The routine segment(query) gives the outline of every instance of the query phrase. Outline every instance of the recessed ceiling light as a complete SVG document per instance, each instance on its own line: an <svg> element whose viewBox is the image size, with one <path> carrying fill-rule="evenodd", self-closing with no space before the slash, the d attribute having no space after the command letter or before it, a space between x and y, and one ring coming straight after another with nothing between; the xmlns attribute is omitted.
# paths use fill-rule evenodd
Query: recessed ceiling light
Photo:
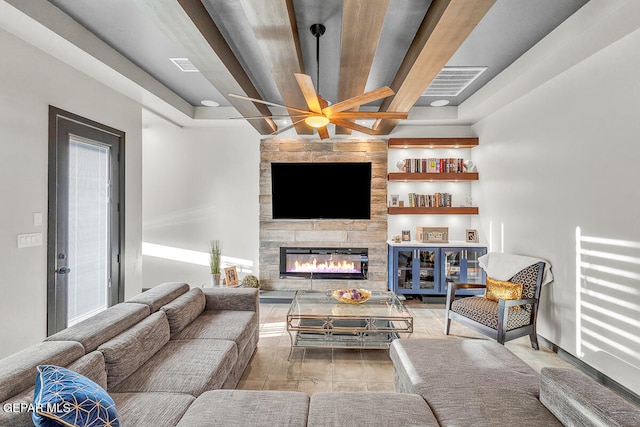
<svg viewBox="0 0 640 427"><path fill-rule="evenodd" d="M218 107L220 104L218 102L211 100L206 99L201 101L201 104L208 107Z"/></svg>
<svg viewBox="0 0 640 427"><path fill-rule="evenodd" d="M448 105L450 101L449 100L441 99L440 100L436 100L430 103L431 106L435 107L439 107Z"/></svg>

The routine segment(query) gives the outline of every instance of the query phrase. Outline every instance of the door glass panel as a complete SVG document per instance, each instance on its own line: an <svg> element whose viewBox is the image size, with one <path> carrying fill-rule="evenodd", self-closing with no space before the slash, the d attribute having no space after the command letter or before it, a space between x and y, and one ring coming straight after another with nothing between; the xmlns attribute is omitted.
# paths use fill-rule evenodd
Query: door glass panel
<svg viewBox="0 0 640 427"><path fill-rule="evenodd" d="M398 251L398 263L397 267L398 277L398 289L412 289L413 273L412 274L413 262L413 250L408 250L406 251Z"/></svg>
<svg viewBox="0 0 640 427"><path fill-rule="evenodd" d="M435 289L435 271L434 267L435 257L435 251L423 250L418 251L419 256L420 270L420 281L419 285L420 289Z"/></svg>
<svg viewBox="0 0 640 427"><path fill-rule="evenodd" d="M69 168L68 245L68 264L71 268L68 277L68 327L108 307L110 259L109 237L110 211L109 207L110 201L109 179L110 161L110 148L72 136L69 142Z"/></svg>

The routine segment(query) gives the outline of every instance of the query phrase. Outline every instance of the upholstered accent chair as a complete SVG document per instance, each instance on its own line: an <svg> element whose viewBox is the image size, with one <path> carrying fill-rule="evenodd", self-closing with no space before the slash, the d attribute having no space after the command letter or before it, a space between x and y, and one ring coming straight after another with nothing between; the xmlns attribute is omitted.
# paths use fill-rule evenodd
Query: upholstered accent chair
<svg viewBox="0 0 640 427"><path fill-rule="evenodd" d="M449 335L451 320L455 320L474 330L497 340L498 343L503 344L507 341L524 336L529 335L532 349L539 350L536 328L536 322L545 266L545 262L537 262L521 270L509 279L509 282L522 284L522 299L517 299L493 301L482 296L474 296L455 299L457 289L481 289L487 286L483 284L471 284L455 283L449 284L446 301L445 320L445 335Z"/></svg>

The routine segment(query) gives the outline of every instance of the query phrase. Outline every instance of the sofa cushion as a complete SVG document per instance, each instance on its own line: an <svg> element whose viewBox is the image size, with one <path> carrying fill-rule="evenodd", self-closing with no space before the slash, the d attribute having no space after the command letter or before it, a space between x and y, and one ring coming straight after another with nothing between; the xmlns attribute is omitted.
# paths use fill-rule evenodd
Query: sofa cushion
<svg viewBox="0 0 640 427"><path fill-rule="evenodd" d="M78 342L43 342L27 348L13 355L0 360L0 400L2 402L6 401L15 396L33 387L37 371L37 366L43 364L54 364L64 366L79 358L84 355L84 349Z"/></svg>
<svg viewBox="0 0 640 427"><path fill-rule="evenodd" d="M206 392L197 398L187 411L176 427L182 427L243 426L247 427L260 426L305 427L307 423L307 415L309 407L309 397L306 393L289 391L218 390Z"/></svg>
<svg viewBox="0 0 640 427"><path fill-rule="evenodd" d="M481 387L469 386L463 383L456 383L446 387L431 387L424 384L417 386L421 394L426 400L438 421L442 426L463 426L486 427L507 426L540 427L563 426L544 406L536 397L524 392L506 388Z"/></svg>
<svg viewBox="0 0 640 427"><path fill-rule="evenodd" d="M138 369L169 341L169 324L163 311L151 315L126 331L101 345L98 350L103 353L107 370L108 389L110 390Z"/></svg>
<svg viewBox="0 0 640 427"><path fill-rule="evenodd" d="M456 300L451 304L451 311L458 313L470 319L487 326L493 329L497 329L498 319L498 303L482 296L476 297L469 297ZM510 330L529 325L531 320L531 313L529 309L520 309L520 307L508 307L508 313L507 326L506 330Z"/></svg>
<svg viewBox="0 0 640 427"><path fill-rule="evenodd" d="M203 291L206 298L206 306L205 310L221 310L244 311L253 311L258 312L259 308L259 293L258 289L252 288L205 288Z"/></svg>
<svg viewBox="0 0 640 427"><path fill-rule="evenodd" d="M84 347L86 353L96 350L98 346L114 337L139 322L150 314L149 306L138 304L117 304L95 315L46 338L45 341L75 341L81 343Z"/></svg>
<svg viewBox="0 0 640 427"><path fill-rule="evenodd" d="M541 368L541 383L540 400L564 425L589 426L640 426L640 407L634 405L579 371L573 369L551 368Z"/></svg>
<svg viewBox="0 0 640 427"><path fill-rule="evenodd" d="M383 392L322 392L311 395L309 407L308 427L377 426L381 427L394 426L440 426L429 407L422 397L414 394L410 394Z"/></svg>
<svg viewBox="0 0 640 427"><path fill-rule="evenodd" d="M217 339L230 340L236 342L239 352L244 351L252 336L259 329L258 320L258 314L253 311L244 311L215 310L211 311L205 311L179 333L172 338L177 339Z"/></svg>
<svg viewBox="0 0 640 427"><path fill-rule="evenodd" d="M190 288L188 284L180 282L168 282L156 286L124 302L129 303L137 303L147 305L153 313L157 311L163 306L167 304L179 296L189 291Z"/></svg>
<svg viewBox="0 0 640 427"><path fill-rule="evenodd" d="M104 389L86 377L66 368L53 365L38 365L35 382L34 399L35 411L31 414L35 426L50 427L61 425L70 426L79 426L106 425L114 427L119 427L118 415L114 401Z"/></svg>
<svg viewBox="0 0 640 427"><path fill-rule="evenodd" d="M90 379L105 389L107 389L107 377L105 361L103 354L99 351L94 351L80 358L67 366L68 369L78 373Z"/></svg>
<svg viewBox="0 0 640 427"><path fill-rule="evenodd" d="M166 313L169 324L171 333L171 337L173 337L182 330L202 313L205 307L206 302L204 294L200 288L195 288L175 299L161 308Z"/></svg>
<svg viewBox="0 0 640 427"><path fill-rule="evenodd" d="M174 427L196 398L187 394L165 393L110 393L115 403L119 415L120 427L139 427L143 426L164 427Z"/></svg>
<svg viewBox="0 0 640 427"><path fill-rule="evenodd" d="M171 340L159 351L131 375L110 391L117 392L157 392L186 393L197 396L208 390L216 389L221 387L237 361L237 348L234 342L221 340Z"/></svg>
<svg viewBox="0 0 640 427"><path fill-rule="evenodd" d="M390 356L394 366L394 379L396 383L396 391L421 394L416 387L420 383L428 387L450 387L454 384L461 384L468 388L485 387L512 389L537 397L539 393L539 374L505 347L492 340L448 339L402 339L393 341L390 348Z"/></svg>

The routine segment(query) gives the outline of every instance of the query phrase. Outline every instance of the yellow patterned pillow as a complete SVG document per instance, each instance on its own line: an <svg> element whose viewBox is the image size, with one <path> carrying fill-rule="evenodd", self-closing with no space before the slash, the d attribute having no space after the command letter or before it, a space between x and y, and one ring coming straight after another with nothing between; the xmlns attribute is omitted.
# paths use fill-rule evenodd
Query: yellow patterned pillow
<svg viewBox="0 0 640 427"><path fill-rule="evenodd" d="M486 282L487 285L485 294L485 298L496 302L500 299L507 300L516 300L522 298L523 284L509 282L496 280L488 276ZM516 307L514 308L518 309L521 307Z"/></svg>

